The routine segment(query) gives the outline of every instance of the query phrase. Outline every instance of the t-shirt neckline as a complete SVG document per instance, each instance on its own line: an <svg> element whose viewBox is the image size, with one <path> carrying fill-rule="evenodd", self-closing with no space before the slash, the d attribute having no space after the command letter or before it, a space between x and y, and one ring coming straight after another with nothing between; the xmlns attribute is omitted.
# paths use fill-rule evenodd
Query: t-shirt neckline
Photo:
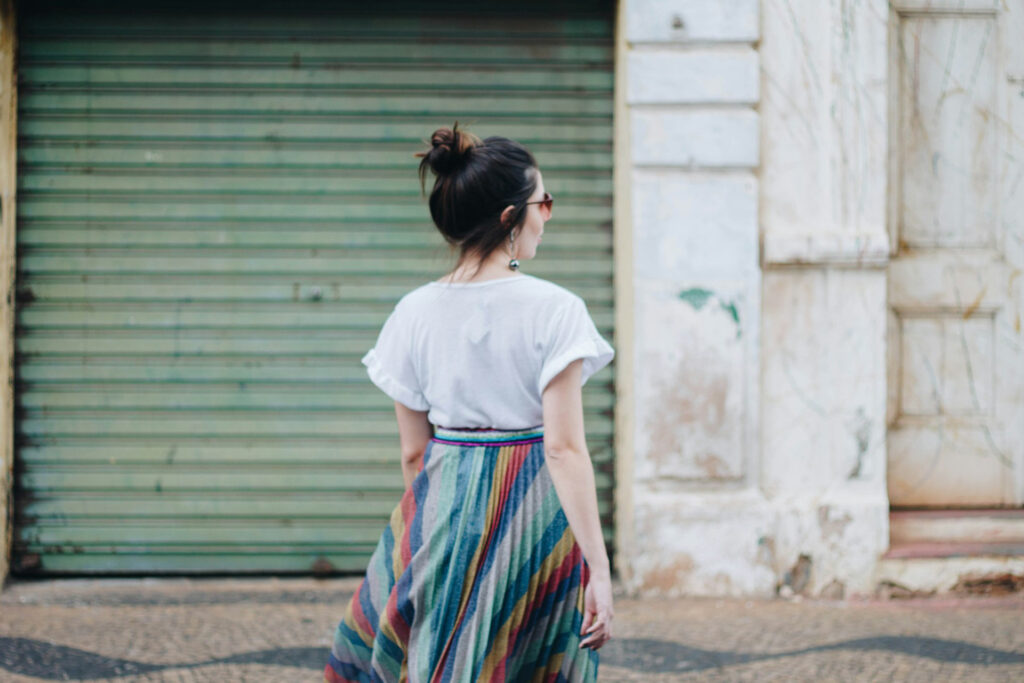
<svg viewBox="0 0 1024 683"><path fill-rule="evenodd" d="M446 287L476 287L490 285L503 282L515 280L523 280L531 277L526 274L520 274L487 280L474 282L441 282L434 280L427 284Z"/></svg>

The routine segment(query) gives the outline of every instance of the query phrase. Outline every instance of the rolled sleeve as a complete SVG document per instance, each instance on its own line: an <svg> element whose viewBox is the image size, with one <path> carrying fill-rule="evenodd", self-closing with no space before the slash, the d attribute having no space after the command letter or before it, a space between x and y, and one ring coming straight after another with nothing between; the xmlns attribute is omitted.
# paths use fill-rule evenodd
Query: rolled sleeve
<svg viewBox="0 0 1024 683"><path fill-rule="evenodd" d="M595 373L610 363L615 353L614 349L599 333L590 315L582 298L575 295L554 319L550 338L545 350L545 359L542 365L537 388L542 395L547 385L574 360L583 359L581 377L581 387Z"/></svg>
<svg viewBox="0 0 1024 683"><path fill-rule="evenodd" d="M425 411L429 409L429 405L423 393L417 377L411 355L412 334L401 311L397 306L385 322L378 337L376 344L361 359L372 382L392 399L414 410Z"/></svg>

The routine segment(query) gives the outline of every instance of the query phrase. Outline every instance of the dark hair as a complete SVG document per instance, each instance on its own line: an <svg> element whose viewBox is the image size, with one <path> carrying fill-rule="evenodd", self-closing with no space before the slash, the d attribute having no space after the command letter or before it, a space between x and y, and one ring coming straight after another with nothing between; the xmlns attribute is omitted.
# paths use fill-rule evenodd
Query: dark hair
<svg viewBox="0 0 1024 683"><path fill-rule="evenodd" d="M494 136L482 140L468 131L459 130L457 121L452 128L439 128L430 138L431 149L414 155L422 158L418 170L423 194L428 167L436 176L429 200L430 213L435 224L449 245L460 247L457 268L471 251L479 254L481 261L502 245L510 231L521 224L526 214L526 202L535 190L537 185L536 160L522 144L504 137ZM510 205L515 206L507 223L503 226L500 220L503 209Z"/></svg>

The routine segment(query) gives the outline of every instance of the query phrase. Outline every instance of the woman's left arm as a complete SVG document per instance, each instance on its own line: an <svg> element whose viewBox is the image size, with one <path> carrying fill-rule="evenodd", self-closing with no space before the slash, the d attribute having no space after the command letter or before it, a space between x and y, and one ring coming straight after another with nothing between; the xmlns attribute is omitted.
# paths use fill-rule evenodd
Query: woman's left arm
<svg viewBox="0 0 1024 683"><path fill-rule="evenodd" d="M395 401L395 409L399 430L401 453L401 463L406 490L410 487L421 466L421 461L430 440L433 436L433 428L427 418L428 411L419 411L411 409L403 404Z"/></svg>

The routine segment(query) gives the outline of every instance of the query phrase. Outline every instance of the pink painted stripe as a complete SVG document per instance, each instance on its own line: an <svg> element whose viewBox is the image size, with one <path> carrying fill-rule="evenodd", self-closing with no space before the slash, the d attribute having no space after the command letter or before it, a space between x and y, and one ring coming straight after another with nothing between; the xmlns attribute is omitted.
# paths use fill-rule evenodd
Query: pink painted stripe
<svg viewBox="0 0 1024 683"><path fill-rule="evenodd" d="M914 542L892 546L882 557L891 559L920 558L978 557L989 556L1024 556L1024 543L972 542L935 542Z"/></svg>

